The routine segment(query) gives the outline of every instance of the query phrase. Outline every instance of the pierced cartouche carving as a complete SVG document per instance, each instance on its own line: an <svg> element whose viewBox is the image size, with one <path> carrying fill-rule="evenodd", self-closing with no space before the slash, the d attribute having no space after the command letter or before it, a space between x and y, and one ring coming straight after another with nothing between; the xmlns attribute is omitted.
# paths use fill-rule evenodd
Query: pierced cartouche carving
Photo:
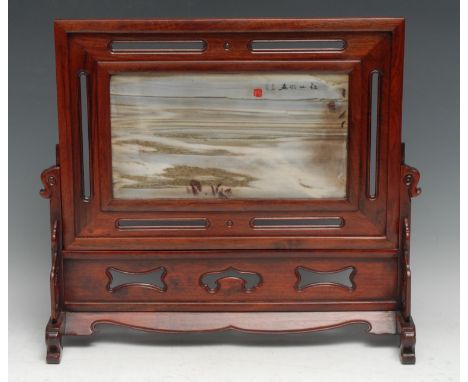
<svg viewBox="0 0 468 382"><path fill-rule="evenodd" d="M166 270L164 267L160 267L140 272L133 272L121 270L116 268L110 267L106 271L109 281L107 287L108 291L113 292L126 287L142 287L154 289L160 292L163 292L167 290L167 286L164 280L166 274Z"/></svg>
<svg viewBox="0 0 468 382"><path fill-rule="evenodd" d="M353 266L331 271L319 271L299 266L296 269L296 273L298 280L295 288L300 291L310 287L319 286L332 286L343 287L351 290L355 288L354 277L356 270Z"/></svg>
<svg viewBox="0 0 468 382"><path fill-rule="evenodd" d="M242 290L246 293L252 293L255 289L261 285L262 281L261 275L255 272L245 271L241 271L232 267L219 271L210 272L203 274L200 278L200 284L210 293L216 293L220 288L220 281L225 278L232 279L239 279L242 283Z"/></svg>

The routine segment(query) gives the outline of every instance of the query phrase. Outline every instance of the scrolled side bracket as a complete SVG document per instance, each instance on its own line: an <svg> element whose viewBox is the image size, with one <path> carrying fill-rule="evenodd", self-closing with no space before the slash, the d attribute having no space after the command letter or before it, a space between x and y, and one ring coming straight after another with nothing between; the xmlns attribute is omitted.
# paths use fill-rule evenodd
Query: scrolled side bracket
<svg viewBox="0 0 468 382"><path fill-rule="evenodd" d="M41 178L44 187L40 191L41 196L50 200L50 216L51 238L51 266L50 279L51 301L51 320L56 321L60 311L61 257L62 242L61 237L61 203L60 180L60 167L56 165L42 171Z"/></svg>
<svg viewBox="0 0 468 382"><path fill-rule="evenodd" d="M46 199L53 199L53 198L60 188L58 183L60 170L59 166L55 165L44 170L41 174L41 179L43 187L40 191L40 196Z"/></svg>
<svg viewBox="0 0 468 382"><path fill-rule="evenodd" d="M51 257L50 286L51 308L51 314L50 318L54 323L57 319L60 311L60 278L59 280L61 269L58 253L59 253L59 222L55 220L52 227L51 242Z"/></svg>
<svg viewBox="0 0 468 382"><path fill-rule="evenodd" d="M405 164L404 155L404 144L402 144L401 178L400 195L400 214L401 218L400 225L400 271L400 294L401 310L397 314L397 331L400 336L400 356L402 364L414 364L416 359L415 355L416 329L411 314L411 279L410 256L411 226L411 199L421 194L421 189L418 185L421 177L419 171L415 168Z"/></svg>
<svg viewBox="0 0 468 382"><path fill-rule="evenodd" d="M411 220L411 198L420 195L421 189L418 185L420 178L420 172L415 168L402 163L401 168L400 206L400 213L401 219L400 228L401 232L400 241L400 284L402 312L403 319L410 320L411 314L411 280L410 257ZM402 149L404 153L404 146Z"/></svg>
<svg viewBox="0 0 468 382"><path fill-rule="evenodd" d="M60 175L60 167L57 159L57 164L45 170L41 174L41 180L44 187L39 191L42 197L50 200L50 216L51 238L51 260L50 283L50 293L51 303L50 318L46 328L47 363L59 363L62 349L61 341L61 337L64 330L64 314L62 311L62 301L61 297L62 293L62 237L61 200Z"/></svg>
<svg viewBox="0 0 468 382"><path fill-rule="evenodd" d="M405 319L409 320L411 316L411 278L410 257L410 226L408 218L404 218L403 231L402 244L401 263L401 267L402 281L401 286L402 314Z"/></svg>
<svg viewBox="0 0 468 382"><path fill-rule="evenodd" d="M416 197L421 194L421 189L418 185L420 178L420 172L416 168L409 166L403 163L401 167L401 172L402 180L404 185L408 190L408 194L410 198Z"/></svg>
<svg viewBox="0 0 468 382"><path fill-rule="evenodd" d="M411 279L410 256L410 240L411 238L410 223L409 217L404 217L403 222L401 242L400 266L401 282L400 286L401 294L401 310L396 314L397 324L397 331L400 336L400 359L403 364L415 364L416 360L415 352L416 336L416 329L411 314Z"/></svg>

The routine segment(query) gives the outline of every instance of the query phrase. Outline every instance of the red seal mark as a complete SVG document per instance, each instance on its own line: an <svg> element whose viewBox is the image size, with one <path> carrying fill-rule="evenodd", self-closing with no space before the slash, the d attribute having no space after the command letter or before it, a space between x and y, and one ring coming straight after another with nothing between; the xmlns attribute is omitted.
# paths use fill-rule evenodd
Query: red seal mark
<svg viewBox="0 0 468 382"><path fill-rule="evenodd" d="M254 97L258 97L258 98L262 97L263 93L263 89L261 88L254 88L253 91L253 95Z"/></svg>

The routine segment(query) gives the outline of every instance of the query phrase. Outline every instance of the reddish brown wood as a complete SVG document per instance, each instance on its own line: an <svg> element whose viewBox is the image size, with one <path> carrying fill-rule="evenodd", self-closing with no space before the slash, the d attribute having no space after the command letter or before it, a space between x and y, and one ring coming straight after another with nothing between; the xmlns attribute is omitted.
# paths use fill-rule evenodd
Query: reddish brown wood
<svg viewBox="0 0 468 382"><path fill-rule="evenodd" d="M224 283L231 281L241 281L241 290L246 293L251 293L255 291L255 289L262 285L263 282L262 277L259 273L255 272L248 271L236 269L236 268L231 266L219 271L215 271L207 272L201 275L199 281L200 285L205 288L206 291L210 293L217 293L220 289L224 280ZM254 277L254 279L251 286L247 281L247 276ZM208 278L212 278L215 285L213 288L207 281ZM232 273L235 275L224 275L227 273Z"/></svg>
<svg viewBox="0 0 468 382"><path fill-rule="evenodd" d="M411 272L409 256L410 240L410 226L408 218L404 218L403 223L402 251L401 256L402 292L401 298L402 306L402 314L405 319L409 320L411 316Z"/></svg>
<svg viewBox="0 0 468 382"><path fill-rule="evenodd" d="M401 239L400 244L401 251L400 254L400 292L401 310L397 315L397 330L400 335L400 359L403 364L415 364L416 360L415 354L416 334L416 329L411 314L411 279L410 256L411 222L411 198L418 196L421 192L418 183L420 179L420 174L418 170L405 164L405 147L402 143L401 177L400 196Z"/></svg>
<svg viewBox="0 0 468 382"><path fill-rule="evenodd" d="M65 313L61 313L55 320L51 318L48 323L46 327L45 335L45 339L47 350L47 354L46 359L47 363L52 364L56 364L60 363L62 351L62 336L64 332L65 324Z"/></svg>
<svg viewBox="0 0 468 382"><path fill-rule="evenodd" d="M65 330L65 335L93 335L97 326L103 324L119 325L141 330L163 332L206 332L226 330L236 330L245 332L262 333L276 332L285 333L318 331L335 328L352 324L367 324L369 332L373 334L396 334L396 328L395 311L371 311L367 312L353 311L345 312L274 312L268 313L242 312L201 313L163 312L155 313L149 312L136 314L121 312L106 313L102 312L68 312Z"/></svg>
<svg viewBox="0 0 468 382"><path fill-rule="evenodd" d="M217 309L230 310L233 302L240 302L241 307L236 309L267 310L288 310L299 304L299 310L316 310L319 303L324 304L322 309L333 310L341 303L351 303L358 307L361 301L371 301L376 304L380 302L393 302L393 308L397 305L397 285L398 265L396 257L384 259L319 259L297 258L292 254L285 253L283 258L250 258L238 259L235 252L231 252L231 257L222 260L208 257L196 259L186 259L182 256L159 258L156 254L151 258L143 259L135 253L131 260L64 260L64 278L66 282L64 301L65 306L80 304L83 309L98 305L101 309L110 310L118 304L135 302L149 304L152 310L191 310L204 309L203 304ZM127 288L109 293L108 286L109 281L106 271L109 266L129 272L144 272L162 266L167 270L164 281L167 285L167 290L163 293L146 288ZM356 269L354 278L355 288L351 290L334 285L307 288L298 294L296 287L298 279L296 272L297 265L320 271L334 271L351 265ZM245 293L237 280L220 288L214 293L207 293L200 279L204 274L218 273L230 267L248 273L256 273L261 279L261 283L249 293ZM225 284L227 280L223 280L219 283ZM284 308L279 307L280 302Z"/></svg>
<svg viewBox="0 0 468 382"><path fill-rule="evenodd" d="M388 185L399 181L399 144L394 148L394 136L399 137L400 122L390 125L392 103L402 101L389 96L391 85L401 90L401 61L392 62L392 43L401 44L403 23L402 19L344 19L340 28L333 30L338 20L230 20L226 23L206 20L176 21L89 21L61 21L56 23L57 59L59 86L59 111L64 110L60 126L64 175L64 203L68 206L64 218L70 228L64 232L65 248L74 250L141 249L218 249L233 245L236 249L295 248L396 248L399 238L390 228L398 222L398 204L387 202ZM350 111L349 156L360 160L349 161L348 197L344 200L208 200L203 202L187 200L113 200L111 190L109 84L109 74L125 71L306 71L317 70L344 71L350 74ZM368 109L368 73L376 68L382 72L382 95L380 113L379 197L371 201L361 192L366 182ZM94 144L91 153L93 195L90 201L81 200L81 164L79 148L79 101L77 72L89 73L91 140ZM345 38L348 47L341 52L283 53L254 53L249 50L249 42L254 39L318 38ZM148 40L156 39L171 40L201 39L207 42L206 50L198 54L114 54L108 48L113 40ZM313 212L315 216L339 215L345 219L345 225L337 231L328 229L268 231L254 230L249 224L253 217L293 217L306 211ZM156 212L159 218L208 218L211 224L203 232L158 230L119 230L115 223L118 218L153 218ZM228 228L225 223L227 212L233 224ZM228 40L232 48L227 52L222 45ZM392 147L393 152L387 161L387 147ZM390 171L389 163L398 171Z"/></svg>
<svg viewBox="0 0 468 382"><path fill-rule="evenodd" d="M400 335L400 359L402 364L415 364L416 360L415 354L416 334L416 329L413 321L411 317L408 319L404 318L402 314L398 312L397 317L397 330Z"/></svg>
<svg viewBox="0 0 468 382"><path fill-rule="evenodd" d="M62 279L63 260L61 250L62 252L61 209L61 201L60 172L58 150L57 146L57 152L56 165L44 170L41 175L43 187L40 191L40 195L44 198L50 199L50 216L51 238L51 268L50 277L51 315L50 317L53 322L57 320L61 309L61 297L63 284Z"/></svg>
<svg viewBox="0 0 468 382"><path fill-rule="evenodd" d="M41 195L51 199L52 255L51 284L51 319L46 330L49 363L60 361L62 334L91 334L96 323L102 322L152 330L217 330L228 328L258 331L289 331L318 330L359 322L367 323L375 333L396 332L396 323L402 340L402 363L414 362L414 328L410 308L411 281L409 247L410 199L419 194L419 172L404 163L401 141L401 118L404 30L404 19L383 18L379 19L151 20L62 20L55 23L59 142L57 165L42 173L43 188ZM161 70L175 72L243 72L256 71L295 72L328 71L350 73L347 197L341 200L116 200L112 196L109 80L112 73ZM374 70L381 72L377 166L377 196L371 199L367 193L369 165L370 75ZM341 51L302 52L254 52L250 50L251 40L343 39L347 46ZM113 53L110 48L112 41L148 41L156 39L166 41L204 40L206 48L200 52L176 52L137 54ZM91 198L82 199L82 174L79 76L82 71L88 74ZM296 218L303 217L341 217L345 223L340 227L301 229L292 226L279 229L257 229L251 223L253 218ZM297 290L298 267L329 273L352 266L353 289L328 283ZM174 229L120 229L116 223L120 219L185 219L208 219L207 228L194 230ZM128 284L110 290L109 269L114 268L129 274L147 273L160 267L165 268L164 282L168 288L159 289L142 283ZM219 287L209 294L201 281L202 276L220 274ZM245 288L243 272L259 275L261 282L254 288ZM231 268L238 270L236 276L222 277L222 271Z"/></svg>

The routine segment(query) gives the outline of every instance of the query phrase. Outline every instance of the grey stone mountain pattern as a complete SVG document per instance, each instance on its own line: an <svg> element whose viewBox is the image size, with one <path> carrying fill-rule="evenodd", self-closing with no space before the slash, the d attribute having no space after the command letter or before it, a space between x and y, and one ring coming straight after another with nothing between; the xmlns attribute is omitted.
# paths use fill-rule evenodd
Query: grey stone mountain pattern
<svg viewBox="0 0 468 382"><path fill-rule="evenodd" d="M199 74L124 73L111 76L112 177L114 198L126 199L179 198L218 198L227 199L264 198L345 198L346 184L348 120L348 74L293 74L277 73L265 74L253 73Z"/></svg>

